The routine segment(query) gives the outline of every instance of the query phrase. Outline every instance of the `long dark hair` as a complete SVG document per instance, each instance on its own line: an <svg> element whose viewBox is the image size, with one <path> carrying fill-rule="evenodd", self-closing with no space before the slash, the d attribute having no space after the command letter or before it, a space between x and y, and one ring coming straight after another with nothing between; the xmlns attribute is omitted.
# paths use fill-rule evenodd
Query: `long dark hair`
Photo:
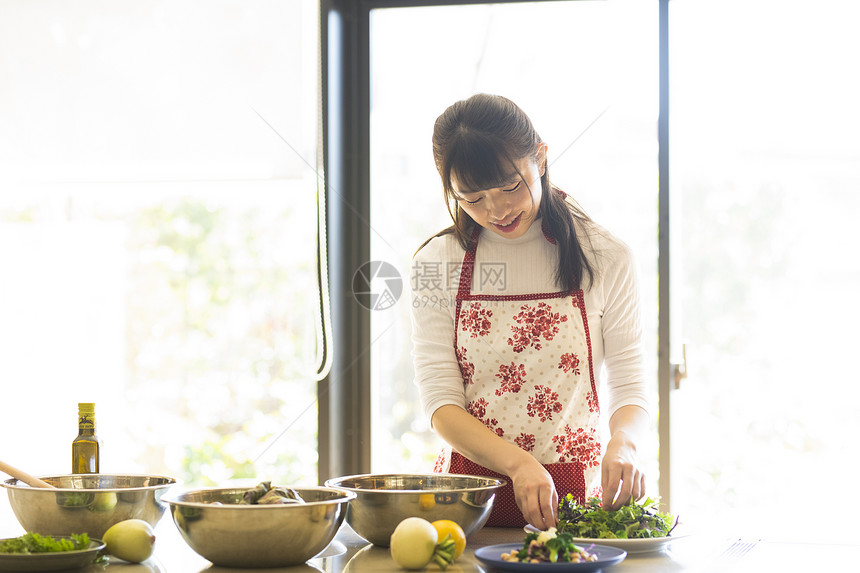
<svg viewBox="0 0 860 573"><path fill-rule="evenodd" d="M525 157L537 157L542 141L529 118L518 106L508 99L498 95L479 94L457 102L444 111L436 120L432 139L435 164L442 180L445 202L453 224L424 243L422 247L434 237L453 233L466 251L474 247L473 232L478 225L458 204L453 189L452 178L456 177L458 184L473 189L490 189L503 185L512 165L516 170L516 162ZM585 254L576 233L576 224L589 223L590 219L578 205L550 182L548 165L545 165L541 180L541 198L539 210L545 234L557 244L559 258L556 270L556 279L566 293L581 289L586 278L590 283L594 277L594 271Z"/></svg>

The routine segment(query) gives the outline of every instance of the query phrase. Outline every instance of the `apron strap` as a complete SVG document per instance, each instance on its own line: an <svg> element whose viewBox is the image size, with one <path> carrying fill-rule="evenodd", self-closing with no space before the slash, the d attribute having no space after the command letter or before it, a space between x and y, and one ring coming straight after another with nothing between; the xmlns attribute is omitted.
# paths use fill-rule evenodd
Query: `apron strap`
<svg viewBox="0 0 860 573"><path fill-rule="evenodd" d="M472 248L466 251L461 268L458 289L458 298L466 297L470 294L474 267L475 258L478 240L481 230L480 226L476 225L472 232Z"/></svg>

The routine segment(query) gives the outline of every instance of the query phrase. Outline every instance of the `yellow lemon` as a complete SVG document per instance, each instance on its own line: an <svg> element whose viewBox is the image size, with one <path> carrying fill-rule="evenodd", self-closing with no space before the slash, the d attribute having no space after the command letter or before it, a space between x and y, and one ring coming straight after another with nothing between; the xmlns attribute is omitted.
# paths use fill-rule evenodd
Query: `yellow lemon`
<svg viewBox="0 0 860 573"><path fill-rule="evenodd" d="M155 540L153 530L149 523L139 519L130 519L113 524L105 533L102 540L105 544L107 553L124 560L135 563L142 562L151 556Z"/></svg>
<svg viewBox="0 0 860 573"><path fill-rule="evenodd" d="M466 537L464 531L459 524L451 520L443 520L445 519L432 522L433 527L436 529L439 542L443 541L447 535L450 535L455 544L455 550L454 559L459 558L465 550L466 544Z"/></svg>

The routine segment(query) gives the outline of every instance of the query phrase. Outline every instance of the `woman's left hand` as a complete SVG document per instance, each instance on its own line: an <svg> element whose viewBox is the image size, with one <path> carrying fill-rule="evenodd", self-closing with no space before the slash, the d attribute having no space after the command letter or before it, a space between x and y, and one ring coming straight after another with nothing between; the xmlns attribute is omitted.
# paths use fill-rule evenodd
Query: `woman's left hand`
<svg viewBox="0 0 860 573"><path fill-rule="evenodd" d="M617 509L626 504L641 499L645 494L645 478L638 459L635 436L644 436L648 421L648 415L642 408L632 405L620 407L614 414L609 423L611 435L601 466L602 475L603 507L609 510Z"/></svg>
<svg viewBox="0 0 860 573"><path fill-rule="evenodd" d="M616 432L608 443L602 465L603 508L612 510L617 509L626 504L641 499L645 493L645 476L639 467L635 444L629 438L625 432Z"/></svg>

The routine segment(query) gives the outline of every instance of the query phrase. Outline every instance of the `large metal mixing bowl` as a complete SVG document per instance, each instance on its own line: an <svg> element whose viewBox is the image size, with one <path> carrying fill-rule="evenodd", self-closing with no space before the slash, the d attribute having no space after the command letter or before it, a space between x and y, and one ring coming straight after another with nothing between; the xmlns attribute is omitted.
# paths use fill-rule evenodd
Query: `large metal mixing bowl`
<svg viewBox="0 0 860 573"><path fill-rule="evenodd" d="M167 507L160 501L165 491L176 482L174 478L150 475L78 474L39 477L57 489L31 487L16 479L10 479L0 484L6 488L11 506L21 526L28 532L34 532L45 535L66 536L76 533L86 533L92 538L100 539L111 525L127 519L141 519L155 526Z"/></svg>
<svg viewBox="0 0 860 573"><path fill-rule="evenodd" d="M350 476L331 479L324 482L327 486L341 488L356 494L356 499L350 503L347 521L356 533L378 546L389 546L391 534L399 523L407 517L418 516L430 521L449 519L459 523L467 537L484 526L490 514L497 490L507 484L506 480L458 474L433 473L429 474L370 474Z"/></svg>
<svg viewBox="0 0 860 573"><path fill-rule="evenodd" d="M287 566L300 564L320 553L331 543L343 521L348 502L356 497L351 493L333 487L291 487L306 502L302 504L265 505L239 505L247 488L223 488L195 490L164 497L164 501L170 506L174 522L185 540L194 551L218 566L250 568Z"/></svg>

